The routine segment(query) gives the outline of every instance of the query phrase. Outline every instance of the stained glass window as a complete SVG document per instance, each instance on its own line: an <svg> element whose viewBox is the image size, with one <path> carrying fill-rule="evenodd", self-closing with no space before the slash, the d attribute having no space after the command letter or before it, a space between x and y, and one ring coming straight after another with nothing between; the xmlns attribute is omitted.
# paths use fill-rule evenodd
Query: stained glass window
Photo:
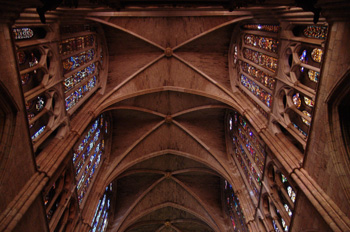
<svg viewBox="0 0 350 232"><path fill-rule="evenodd" d="M100 200L96 208L93 220L91 224L91 227L90 232L103 232L106 230L108 223L108 218L110 206L110 197L112 189L112 185L111 183L108 187L107 185L105 192L103 196Z"/></svg>
<svg viewBox="0 0 350 232"><path fill-rule="evenodd" d="M34 31L30 28L14 28L13 31L13 33L15 40L20 40L29 39L33 37L34 35Z"/></svg>
<svg viewBox="0 0 350 232"><path fill-rule="evenodd" d="M44 131L46 126L42 126L31 138L33 140L34 140L40 136Z"/></svg>
<svg viewBox="0 0 350 232"><path fill-rule="evenodd" d="M292 123L294 127L295 128L302 134L306 137L308 136L307 133L302 130L297 124L293 123Z"/></svg>
<svg viewBox="0 0 350 232"><path fill-rule="evenodd" d="M245 222L245 218L238 198L234 193L233 189L231 184L230 184L225 179L224 187L225 185L224 193L226 201L227 210L232 223L233 228L235 232L247 232L249 231L247 227Z"/></svg>
<svg viewBox="0 0 350 232"><path fill-rule="evenodd" d="M96 64L94 63L84 69L79 71L71 76L65 79L63 83L65 89L65 93L69 91L69 90L73 88L77 85L95 72L96 68Z"/></svg>
<svg viewBox="0 0 350 232"><path fill-rule="evenodd" d="M236 44L234 47L234 64L236 64L238 59L238 47Z"/></svg>
<svg viewBox="0 0 350 232"><path fill-rule="evenodd" d="M251 34L247 34L244 36L244 40L245 44L256 47L257 48L263 49L267 51L277 53L278 45L279 44L278 40L272 38L266 37Z"/></svg>
<svg viewBox="0 0 350 232"><path fill-rule="evenodd" d="M28 116L28 122L30 122L35 116L35 114L33 113L29 113ZM32 128L34 125L34 123L30 124L29 123L29 128Z"/></svg>
<svg viewBox="0 0 350 232"><path fill-rule="evenodd" d="M299 57L300 61L303 63L308 63L307 50L303 50L300 56Z"/></svg>
<svg viewBox="0 0 350 232"><path fill-rule="evenodd" d="M89 50L82 52L77 55L72 56L69 58L65 59L62 61L64 74L75 69L93 60L94 59L95 51L94 49L89 49Z"/></svg>
<svg viewBox="0 0 350 232"><path fill-rule="evenodd" d="M284 204L284 207L290 217L292 216L292 212L290 208L287 204Z"/></svg>
<svg viewBox="0 0 350 232"><path fill-rule="evenodd" d="M272 90L274 89L275 85L275 78L274 78L262 71L249 64L243 61L241 67L243 71L251 75L256 80L265 86Z"/></svg>
<svg viewBox="0 0 350 232"><path fill-rule="evenodd" d="M95 40L93 35L92 34L90 35L82 36L68 39L64 40L59 43L59 53L63 55L66 55L78 50L83 49L90 46L93 46Z"/></svg>
<svg viewBox="0 0 350 232"><path fill-rule="evenodd" d="M232 119L234 118L233 125L233 129L230 131L232 138L235 161L237 162L237 165L241 167L240 171L245 178L247 186L251 191L251 194L255 196L256 199L258 199L260 195L261 181L261 174L263 173L266 153L265 152L264 145L255 133L252 128L246 120L236 112L234 112Z"/></svg>
<svg viewBox="0 0 350 232"><path fill-rule="evenodd" d="M68 95L65 100L66 104L66 109L67 111L77 104L88 92L96 86L96 81L97 79L95 75L93 78L92 78L82 86L74 91L74 92Z"/></svg>
<svg viewBox="0 0 350 232"><path fill-rule="evenodd" d="M29 81L31 76L30 75L29 73L25 73L27 74L23 74L22 73L21 78L22 85L26 85Z"/></svg>
<svg viewBox="0 0 350 232"><path fill-rule="evenodd" d="M294 94L292 98L293 102L294 105L299 109L301 106L301 101L299 93L295 93L297 94Z"/></svg>
<svg viewBox="0 0 350 232"><path fill-rule="evenodd" d="M247 24L243 25L243 27L244 29L255 30L270 32L274 32L277 33L279 28L279 25L265 24Z"/></svg>
<svg viewBox="0 0 350 232"><path fill-rule="evenodd" d="M328 27L326 26L317 26L313 25L311 26L307 26L304 30L303 32L306 37L318 39L325 39L327 35L328 31Z"/></svg>
<svg viewBox="0 0 350 232"><path fill-rule="evenodd" d="M43 109L45 105L45 101L44 97L40 96L38 96L37 99L36 106L36 110L39 112Z"/></svg>
<svg viewBox="0 0 350 232"><path fill-rule="evenodd" d="M246 77L245 75L241 74L241 84L257 97L257 98L263 102L266 106L271 107L272 99L272 95L266 91L258 85L253 81Z"/></svg>
<svg viewBox="0 0 350 232"><path fill-rule="evenodd" d="M304 97L304 100L305 104L311 107L315 106L314 105L314 101L307 97Z"/></svg>
<svg viewBox="0 0 350 232"><path fill-rule="evenodd" d="M311 81L318 83L318 81L320 74L319 72L313 70L309 70L308 72L308 76Z"/></svg>
<svg viewBox="0 0 350 232"><path fill-rule="evenodd" d="M303 117L301 117L303 122L307 125L310 126L311 125L310 122ZM303 114L311 118L311 114L305 110L304 109Z"/></svg>
<svg viewBox="0 0 350 232"><path fill-rule="evenodd" d="M287 189L288 194L293 203L295 203L295 201L296 195L291 186L288 186Z"/></svg>
<svg viewBox="0 0 350 232"><path fill-rule="evenodd" d="M320 63L321 63L322 59L323 53L322 49L318 48L314 48L311 53L311 57L315 62Z"/></svg>
<svg viewBox="0 0 350 232"><path fill-rule="evenodd" d="M275 232L280 232L280 231L275 220L271 221L273 222L273 225Z"/></svg>
<svg viewBox="0 0 350 232"><path fill-rule="evenodd" d="M79 203L81 205L83 201L85 195L89 189L103 158L104 150L104 145L105 129L104 118L101 114L94 122L89 129L82 138L81 142L79 143L74 151L72 160L74 165L77 184L77 191Z"/></svg>
<svg viewBox="0 0 350 232"><path fill-rule="evenodd" d="M281 175L282 183L286 183L288 181L286 177L282 174Z"/></svg>
<svg viewBox="0 0 350 232"><path fill-rule="evenodd" d="M244 48L243 52L244 58L245 58L261 66L262 67L274 72L277 70L277 59L273 57L267 55L257 51L251 50L253 49Z"/></svg>

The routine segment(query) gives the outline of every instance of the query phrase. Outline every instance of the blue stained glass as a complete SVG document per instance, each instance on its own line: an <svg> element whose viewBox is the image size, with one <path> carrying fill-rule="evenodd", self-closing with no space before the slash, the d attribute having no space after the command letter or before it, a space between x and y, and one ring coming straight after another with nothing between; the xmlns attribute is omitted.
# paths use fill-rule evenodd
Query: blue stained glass
<svg viewBox="0 0 350 232"><path fill-rule="evenodd" d="M258 85L253 81L246 77L245 75L241 74L241 84L245 87L252 93L260 100L266 105L269 107L271 107L272 99L272 95L270 94Z"/></svg>
<svg viewBox="0 0 350 232"><path fill-rule="evenodd" d="M88 50L80 53L80 54L73 56L70 57L62 61L64 74L75 69L93 60L94 59L95 51L94 49L90 49Z"/></svg>
<svg viewBox="0 0 350 232"><path fill-rule="evenodd" d="M44 131L46 126L41 127L32 137L31 136L32 140L34 140L40 136Z"/></svg>
<svg viewBox="0 0 350 232"><path fill-rule="evenodd" d="M302 134L306 137L308 136L307 133L304 132L299 126L294 123L292 123L295 128Z"/></svg>
<svg viewBox="0 0 350 232"><path fill-rule="evenodd" d="M94 63L84 69L80 71L65 79L63 83L65 89L65 93L69 91L69 90L73 88L77 85L95 72L96 68L96 64Z"/></svg>
<svg viewBox="0 0 350 232"><path fill-rule="evenodd" d="M96 86L96 76L95 76L89 80L85 85L79 88L75 91L66 97L65 102L66 100L66 109L67 111L77 104L83 96Z"/></svg>
<svg viewBox="0 0 350 232"><path fill-rule="evenodd" d="M302 63L308 63L307 50L303 50L303 51L299 58Z"/></svg>

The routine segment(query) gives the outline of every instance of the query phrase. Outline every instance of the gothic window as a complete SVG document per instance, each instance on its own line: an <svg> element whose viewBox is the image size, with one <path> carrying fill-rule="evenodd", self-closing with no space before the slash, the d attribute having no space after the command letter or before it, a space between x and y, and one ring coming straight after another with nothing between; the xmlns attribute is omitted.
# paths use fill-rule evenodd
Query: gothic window
<svg viewBox="0 0 350 232"><path fill-rule="evenodd" d="M32 40L36 39L40 39L45 38L45 37L47 33L45 29L41 27L31 27L33 28L26 27L22 27L20 28L13 28L12 31L15 41Z"/></svg>
<svg viewBox="0 0 350 232"><path fill-rule="evenodd" d="M264 148L264 143L258 137L253 129L246 120L236 112L235 112L229 116L229 126L231 121L233 122L232 130L229 129L233 144L233 148L234 158L241 169L242 176L244 176L249 190L250 188L256 199L259 199L261 185L262 175L264 168L265 158L266 154Z"/></svg>
<svg viewBox="0 0 350 232"><path fill-rule="evenodd" d="M66 201L70 201L70 197L67 190L71 188L72 183L71 178L71 174L68 169L63 171L55 181L49 183L44 190L44 199L43 199L46 211L47 218L49 225L51 231L56 231L57 227L62 226L63 221L62 219L64 215ZM71 212L71 217L76 217L76 215L72 215L73 212Z"/></svg>
<svg viewBox="0 0 350 232"><path fill-rule="evenodd" d="M90 232L103 232L107 229L108 221L108 217L110 206L110 201L112 190L112 183L106 187L103 197L100 199L98 204L96 208L93 220L91 224L91 228Z"/></svg>
<svg viewBox="0 0 350 232"><path fill-rule="evenodd" d="M81 36L64 40L62 40L59 44L59 52L61 55L65 55L70 54L76 51L87 48L88 47L92 47L94 44L95 40L94 35L90 34L91 35Z"/></svg>
<svg viewBox="0 0 350 232"><path fill-rule="evenodd" d="M102 64L102 49L97 42L98 40L97 35L91 32L89 34L61 40L59 44L59 53L61 53L64 77L62 84L64 88L65 96L65 105L66 111L72 112L75 109L89 96L97 89L99 82L99 70Z"/></svg>
<svg viewBox="0 0 350 232"><path fill-rule="evenodd" d="M252 80L251 80L247 77L245 75L241 74L241 84L246 88L256 97L261 101L268 107L271 107L272 97L272 95L265 90Z"/></svg>
<svg viewBox="0 0 350 232"><path fill-rule="evenodd" d="M105 130L106 132L105 124L105 120L104 115L100 115L93 123L90 127L84 134L81 139L76 145L74 150L73 155L72 161L75 168L75 176L77 184L77 191L78 195L79 205L82 205L84 198L89 190L99 169L104 158Z"/></svg>
<svg viewBox="0 0 350 232"><path fill-rule="evenodd" d="M277 68L277 59L273 57L254 50L246 48L243 49L243 57L251 61L260 66L269 70L273 72L276 72Z"/></svg>
<svg viewBox="0 0 350 232"><path fill-rule="evenodd" d="M314 61L318 63L321 63L322 59L323 53L322 49L318 48L314 48L311 52L311 57L313 60Z"/></svg>
<svg viewBox="0 0 350 232"><path fill-rule="evenodd" d="M242 71L250 75L251 76L257 81L267 87L271 90L273 90L275 86L275 78L255 67L243 61L241 67Z"/></svg>
<svg viewBox="0 0 350 232"><path fill-rule="evenodd" d="M66 73L84 65L93 60L95 55L95 51L94 49L90 49L86 51L84 51L76 55L74 55L62 61L64 73Z"/></svg>
<svg viewBox="0 0 350 232"><path fill-rule="evenodd" d="M225 180L224 183L224 193L226 201L226 208L228 212L233 227L235 232L248 232L248 229L246 225L244 215L238 198L234 193L234 191L231 184L229 184L229 182Z"/></svg>
<svg viewBox="0 0 350 232"><path fill-rule="evenodd" d="M243 24L243 29L254 30L269 32L272 32L277 33L279 29L279 25L267 24L245 24L244 26Z"/></svg>
<svg viewBox="0 0 350 232"><path fill-rule="evenodd" d="M328 27L326 26L314 25L306 26L298 25L300 26L295 26L292 31L295 36L302 37L310 38L315 39L325 40L327 36L328 32Z"/></svg>
<svg viewBox="0 0 350 232"><path fill-rule="evenodd" d="M244 39L244 43L247 45L253 46L253 47L265 50L271 52L277 53L278 45L278 40L269 37L265 37L251 34L245 34Z"/></svg>
<svg viewBox="0 0 350 232"><path fill-rule="evenodd" d="M238 59L238 47L236 44L234 47L234 64L236 64Z"/></svg>

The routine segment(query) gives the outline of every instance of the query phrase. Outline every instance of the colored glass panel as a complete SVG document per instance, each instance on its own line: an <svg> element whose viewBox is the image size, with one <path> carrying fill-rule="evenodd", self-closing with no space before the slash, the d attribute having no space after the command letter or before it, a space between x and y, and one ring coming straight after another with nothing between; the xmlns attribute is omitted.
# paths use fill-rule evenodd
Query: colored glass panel
<svg viewBox="0 0 350 232"><path fill-rule="evenodd" d="M236 64L238 59L238 47L236 44L234 47L234 64Z"/></svg>
<svg viewBox="0 0 350 232"><path fill-rule="evenodd" d="M251 34L247 34L244 36L244 40L245 44L256 47L257 48L263 49L267 51L277 53L278 48L278 44L279 44L278 40L272 38L266 37Z"/></svg>
<svg viewBox="0 0 350 232"><path fill-rule="evenodd" d="M323 53L322 49L318 48L314 48L311 53L311 57L315 62L320 63L321 63L322 59Z"/></svg>
<svg viewBox="0 0 350 232"><path fill-rule="evenodd" d="M244 29L255 30L270 32L276 32L274 33L278 32L279 26L280 25L263 24L247 24L243 25L243 27Z"/></svg>
<svg viewBox="0 0 350 232"><path fill-rule="evenodd" d="M82 86L66 97L65 101L66 103L66 109L67 111L77 104L88 92L96 86L96 76L95 76L89 80L86 84Z"/></svg>
<svg viewBox="0 0 350 232"><path fill-rule="evenodd" d="M292 201L294 204L295 202L296 195L291 186L288 186L287 189L288 195Z"/></svg>
<svg viewBox="0 0 350 232"><path fill-rule="evenodd" d="M275 78L274 78L262 71L249 64L243 61L241 67L243 71L249 74L256 80L265 86L272 90L274 89L275 85Z"/></svg>
<svg viewBox="0 0 350 232"><path fill-rule="evenodd" d="M235 232L245 232L249 231L245 223L245 219L244 216L238 197L235 195L231 184L230 184L225 179L224 187L225 185L224 193L226 201L226 205L233 228Z"/></svg>
<svg viewBox="0 0 350 232"><path fill-rule="evenodd" d="M245 75L241 74L241 84L257 97L259 100L263 102L266 106L271 107L272 99L272 95L266 91L258 85L253 81L246 77Z"/></svg>
<svg viewBox="0 0 350 232"><path fill-rule="evenodd" d="M257 51L251 50L253 49L244 48L243 52L244 58L245 58L259 65L264 68L265 68L273 72L276 72L277 68L277 59L273 57L267 55Z"/></svg>
<svg viewBox="0 0 350 232"><path fill-rule="evenodd" d="M284 183L288 182L287 178L282 174L281 175L282 183Z"/></svg>
<svg viewBox="0 0 350 232"><path fill-rule="evenodd" d="M94 63L90 65L82 70L81 70L69 77L64 80L63 84L65 89L65 93L69 91L69 90L73 88L77 85L95 72L96 68L96 64Z"/></svg>
<svg viewBox="0 0 350 232"><path fill-rule="evenodd" d="M31 113L29 114L28 115L28 121L29 123L31 119L32 120L35 116L35 114ZM30 123L29 128L32 128L34 126L34 122L33 124L31 124Z"/></svg>
<svg viewBox="0 0 350 232"><path fill-rule="evenodd" d="M292 98L293 102L294 105L299 109L301 106L301 101L299 93L295 93L297 94L294 94Z"/></svg>
<svg viewBox="0 0 350 232"><path fill-rule="evenodd" d="M45 105L45 99L43 97L39 96L38 96L36 104L36 109L39 113L44 107Z"/></svg>
<svg viewBox="0 0 350 232"><path fill-rule="evenodd" d="M307 133L304 132L299 126L294 123L292 123L295 128L302 134L306 137L308 136Z"/></svg>
<svg viewBox="0 0 350 232"><path fill-rule="evenodd" d="M79 54L63 60L62 62L63 66L63 70L65 74L66 73L75 69L93 60L94 59L95 51L94 49L89 49L89 50L79 53Z"/></svg>
<svg viewBox="0 0 350 232"><path fill-rule="evenodd" d="M21 51L17 51L16 55L17 53L17 58L18 62L20 65L25 63L26 61L26 57L27 59L25 52Z"/></svg>
<svg viewBox="0 0 350 232"><path fill-rule="evenodd" d="M15 28L11 31L13 31L13 33L15 40L20 40L29 39L33 37L34 35L34 31L30 28Z"/></svg>
<svg viewBox="0 0 350 232"><path fill-rule="evenodd" d="M92 220L90 232L103 232L106 230L108 223L108 215L110 207L110 197L112 189L112 184L109 184L111 185L107 186L104 194L102 198L100 199L99 203L96 208L93 220Z"/></svg>
<svg viewBox="0 0 350 232"><path fill-rule="evenodd" d="M300 56L299 55L299 60L303 63L308 63L307 50L303 50Z"/></svg>
<svg viewBox="0 0 350 232"><path fill-rule="evenodd" d="M318 81L320 73L313 70L309 70L308 72L308 76L311 81L318 83Z"/></svg>
<svg viewBox="0 0 350 232"><path fill-rule="evenodd" d="M317 26L313 25L311 26L307 26L304 30L303 32L306 37L318 39L325 39L327 35L328 31L328 27L326 26Z"/></svg>
<svg viewBox="0 0 350 232"><path fill-rule="evenodd" d="M305 104L311 107L315 106L314 105L314 101L307 97L304 97L304 100Z"/></svg>
<svg viewBox="0 0 350 232"><path fill-rule="evenodd" d="M242 127L247 135L249 135L249 139L252 143L253 142L260 152L257 153L260 155L261 160L264 160L266 156L265 152L263 147L265 147L259 141L257 137L245 120L242 116L239 116L239 123Z"/></svg>
<svg viewBox="0 0 350 232"><path fill-rule="evenodd" d="M32 67L36 66L39 62L38 59L33 52L32 52L29 59L29 66Z"/></svg>
<svg viewBox="0 0 350 232"><path fill-rule="evenodd" d="M273 222L273 225L275 232L280 232L280 231L275 220L271 221Z"/></svg>
<svg viewBox="0 0 350 232"><path fill-rule="evenodd" d="M68 39L64 40L59 43L59 53L63 55L66 55L71 53L85 48L94 45L94 37L91 33L91 35L82 36Z"/></svg>
<svg viewBox="0 0 350 232"><path fill-rule="evenodd" d="M284 207L290 217L292 216L292 212L290 208L287 204L284 204Z"/></svg>
<svg viewBox="0 0 350 232"><path fill-rule="evenodd" d="M307 125L310 126L310 122L303 117L301 117L303 122ZM304 109L303 114L311 118L311 114L305 110Z"/></svg>
<svg viewBox="0 0 350 232"><path fill-rule="evenodd" d="M31 136L32 140L34 140L40 136L44 131L46 126L41 127L32 137Z"/></svg>
<svg viewBox="0 0 350 232"><path fill-rule="evenodd" d="M84 197L88 190L95 176L97 170L100 166L102 158L104 151L104 134L105 126L103 116L102 114L101 116L97 118L83 137L81 141L74 151L72 160L74 165L77 184L76 188L79 202L79 204L82 204Z"/></svg>
<svg viewBox="0 0 350 232"><path fill-rule="evenodd" d="M29 81L31 76L30 75L29 73L25 73L27 74L23 74L22 73L21 78L22 85L26 85Z"/></svg>

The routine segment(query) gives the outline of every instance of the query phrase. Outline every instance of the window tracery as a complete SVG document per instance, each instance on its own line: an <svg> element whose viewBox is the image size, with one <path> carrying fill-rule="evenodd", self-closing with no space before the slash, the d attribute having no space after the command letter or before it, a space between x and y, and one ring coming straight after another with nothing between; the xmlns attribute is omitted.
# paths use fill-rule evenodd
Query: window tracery
<svg viewBox="0 0 350 232"><path fill-rule="evenodd" d="M226 207L233 227L235 232L247 232L249 231L245 223L245 218L238 198L234 192L234 191L231 184L226 180L224 182L224 193L226 201Z"/></svg>
<svg viewBox="0 0 350 232"><path fill-rule="evenodd" d="M95 211L94 217L92 222L90 232L102 232L106 231L108 223L108 218L111 201L112 183L106 187L103 197L100 199Z"/></svg>
<svg viewBox="0 0 350 232"><path fill-rule="evenodd" d="M244 43L251 46L265 50L270 52L277 53L278 45L278 40L269 37L265 37L251 34L245 34L244 39Z"/></svg>
<svg viewBox="0 0 350 232"><path fill-rule="evenodd" d="M277 59L273 57L254 50L248 48L244 48L243 51L243 57L251 61L260 66L269 70L273 72L276 72L277 68Z"/></svg>
<svg viewBox="0 0 350 232"><path fill-rule="evenodd" d="M244 29L255 30L270 32L272 32L277 33L279 29L279 25L269 24L247 24L243 25L243 27Z"/></svg>
<svg viewBox="0 0 350 232"><path fill-rule="evenodd" d="M89 190L104 157L105 141L105 121L104 115L100 115L94 122L82 137L79 143L78 142L74 151L72 159L75 170L75 174L77 185L77 190L79 205L82 205L83 201L86 194Z"/></svg>
<svg viewBox="0 0 350 232"><path fill-rule="evenodd" d="M234 157L237 161L237 165L241 168L242 172L242 176L245 176L248 184L247 188L251 189L256 199L259 199L263 171L264 167L265 159L266 154L264 150L264 145L261 141L256 134L253 129L246 120L236 112L229 114L228 123L232 122L232 129L230 130L230 134L232 141Z"/></svg>

